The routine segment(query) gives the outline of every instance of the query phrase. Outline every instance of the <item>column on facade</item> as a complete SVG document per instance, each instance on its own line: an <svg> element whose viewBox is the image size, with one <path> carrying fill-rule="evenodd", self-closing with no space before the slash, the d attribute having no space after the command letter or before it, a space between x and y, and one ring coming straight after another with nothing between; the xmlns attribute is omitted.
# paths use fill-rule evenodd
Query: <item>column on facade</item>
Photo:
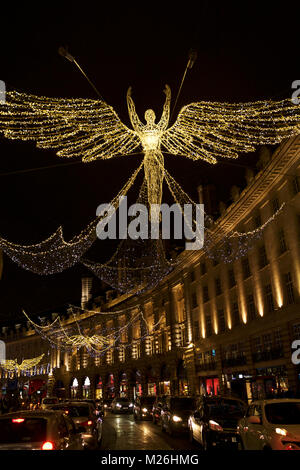
<svg viewBox="0 0 300 470"><path fill-rule="evenodd" d="M187 372L187 377L189 389L192 394L196 393L197 386L196 381L195 356L194 358L194 344L192 324L191 303L191 296L189 279L189 275L186 271L183 276L184 294L185 310L186 314L187 336L187 342L188 344L185 350L185 365Z"/></svg>

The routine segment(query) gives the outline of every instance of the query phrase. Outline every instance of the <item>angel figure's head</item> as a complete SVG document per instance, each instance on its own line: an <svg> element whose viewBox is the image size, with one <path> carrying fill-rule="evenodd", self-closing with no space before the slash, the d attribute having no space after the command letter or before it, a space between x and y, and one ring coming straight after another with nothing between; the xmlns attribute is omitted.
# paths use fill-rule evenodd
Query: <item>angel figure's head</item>
<svg viewBox="0 0 300 470"><path fill-rule="evenodd" d="M146 121L148 125L153 125L155 122L156 117L155 112L151 109L146 110L146 111L144 116Z"/></svg>

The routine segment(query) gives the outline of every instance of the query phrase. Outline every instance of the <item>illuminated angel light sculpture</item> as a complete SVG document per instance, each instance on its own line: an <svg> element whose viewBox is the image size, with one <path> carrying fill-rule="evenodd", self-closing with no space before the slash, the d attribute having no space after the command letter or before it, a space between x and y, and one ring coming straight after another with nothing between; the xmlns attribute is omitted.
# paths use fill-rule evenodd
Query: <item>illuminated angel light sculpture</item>
<svg viewBox="0 0 300 470"><path fill-rule="evenodd" d="M164 177L164 162L163 151L175 155L180 155L196 160L204 160L210 163L216 163L219 158L237 158L239 153L254 151L256 146L263 144L275 144L300 133L300 106L293 103L292 98L279 101L261 101L235 104L212 102L197 102L186 105L180 111L174 124L169 127L171 95L170 87L166 85L164 91L166 97L161 118L157 124L154 110L148 109L145 113L146 124L142 123L137 115L131 95L131 87L127 93L127 100L129 115L133 129L129 129L120 119L114 109L101 99L68 99L37 96L11 91L6 93L6 102L0 103L0 131L9 139L35 140L39 148L50 148L57 149L57 155L61 157L80 157L85 162L97 159L106 159L123 155L130 155L140 147L144 155L144 170L147 187L149 204L160 204L162 200L162 185Z"/></svg>
<svg viewBox="0 0 300 470"><path fill-rule="evenodd" d="M6 360L0 361L0 367L9 372L14 372L18 373L22 371L26 371L31 369L40 363L40 362L44 356L44 354L34 358L28 359L24 359L21 364L18 364L18 363L17 359L11 360Z"/></svg>

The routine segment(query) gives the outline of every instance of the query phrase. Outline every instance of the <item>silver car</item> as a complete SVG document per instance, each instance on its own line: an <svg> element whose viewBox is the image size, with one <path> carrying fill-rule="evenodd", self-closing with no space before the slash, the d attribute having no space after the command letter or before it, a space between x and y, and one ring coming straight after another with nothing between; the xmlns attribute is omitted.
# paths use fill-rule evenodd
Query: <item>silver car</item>
<svg viewBox="0 0 300 470"><path fill-rule="evenodd" d="M241 448L247 450L300 450L300 399L269 399L265 400L258 400L251 403L244 418L239 421L238 425L238 429L241 440Z"/></svg>
<svg viewBox="0 0 300 470"><path fill-rule="evenodd" d="M75 423L68 416L64 416L63 413L47 410L39 411L21 411L5 414L0 417L0 450L83 450L84 446L80 431L76 429Z"/></svg>

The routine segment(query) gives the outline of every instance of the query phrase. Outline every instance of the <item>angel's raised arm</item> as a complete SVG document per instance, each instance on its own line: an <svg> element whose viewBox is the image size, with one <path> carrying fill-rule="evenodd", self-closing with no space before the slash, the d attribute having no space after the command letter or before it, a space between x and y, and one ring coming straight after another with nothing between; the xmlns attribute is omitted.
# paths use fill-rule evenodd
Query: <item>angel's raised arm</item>
<svg viewBox="0 0 300 470"><path fill-rule="evenodd" d="M135 105L133 100L131 96L132 88L133 87L129 87L127 91L127 101L128 111L131 123L134 129L137 131L141 130L144 126L144 125L140 120L136 112Z"/></svg>
<svg viewBox="0 0 300 470"><path fill-rule="evenodd" d="M167 128L169 122L170 114L171 93L170 87L167 85L165 85L164 94L165 92L166 97L165 101L161 118L158 124L161 129L164 130Z"/></svg>

